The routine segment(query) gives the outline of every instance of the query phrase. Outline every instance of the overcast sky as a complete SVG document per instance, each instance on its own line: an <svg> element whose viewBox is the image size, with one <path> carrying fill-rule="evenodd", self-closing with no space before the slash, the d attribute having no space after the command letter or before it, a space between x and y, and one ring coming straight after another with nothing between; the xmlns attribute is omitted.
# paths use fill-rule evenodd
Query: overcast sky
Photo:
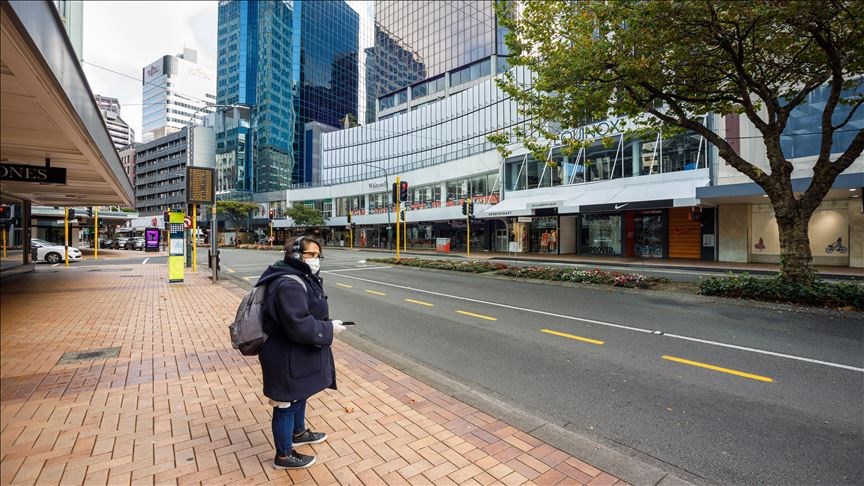
<svg viewBox="0 0 864 486"><path fill-rule="evenodd" d="M164 55L181 53L185 46L198 50L198 63L216 72L218 1L84 1L83 24L83 67L93 93L118 98L121 105L123 119L135 129L137 141L141 139L142 88L141 83L142 68ZM361 22L372 18L372 1L348 1L349 5L361 14Z"/></svg>

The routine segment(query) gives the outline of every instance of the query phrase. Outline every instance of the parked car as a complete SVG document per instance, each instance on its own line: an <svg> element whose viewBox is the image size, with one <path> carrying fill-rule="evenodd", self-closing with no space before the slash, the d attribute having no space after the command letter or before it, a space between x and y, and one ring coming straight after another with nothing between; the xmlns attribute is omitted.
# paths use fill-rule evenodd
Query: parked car
<svg viewBox="0 0 864 486"><path fill-rule="evenodd" d="M35 252L35 261L42 261L53 264L64 261L64 257L65 249L64 245L60 245L39 239L31 239L31 245ZM68 251L69 261L78 261L82 259L82 255L79 249L69 246Z"/></svg>
<svg viewBox="0 0 864 486"><path fill-rule="evenodd" d="M113 241L113 243L112 248L117 249L125 249L126 243L127 242L129 238L127 237L116 237Z"/></svg>
<svg viewBox="0 0 864 486"><path fill-rule="evenodd" d="M113 239L109 238L105 239L101 239L99 243L99 247L104 249L108 249L112 248L114 243Z"/></svg>
<svg viewBox="0 0 864 486"><path fill-rule="evenodd" d="M132 237L127 240L124 245L124 249L131 250L144 250L145 246L145 239L142 237Z"/></svg>

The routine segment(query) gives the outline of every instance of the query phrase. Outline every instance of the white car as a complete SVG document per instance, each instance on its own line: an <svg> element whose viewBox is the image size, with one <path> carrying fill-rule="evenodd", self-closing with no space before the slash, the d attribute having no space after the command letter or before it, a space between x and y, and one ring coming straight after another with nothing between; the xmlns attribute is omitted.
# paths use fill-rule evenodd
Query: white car
<svg viewBox="0 0 864 486"><path fill-rule="evenodd" d="M58 245L44 240L36 239L31 239L31 246L36 249L35 261L42 261L53 264L63 262L65 249L64 245ZM79 249L70 246L68 249L69 261L79 261L83 258Z"/></svg>

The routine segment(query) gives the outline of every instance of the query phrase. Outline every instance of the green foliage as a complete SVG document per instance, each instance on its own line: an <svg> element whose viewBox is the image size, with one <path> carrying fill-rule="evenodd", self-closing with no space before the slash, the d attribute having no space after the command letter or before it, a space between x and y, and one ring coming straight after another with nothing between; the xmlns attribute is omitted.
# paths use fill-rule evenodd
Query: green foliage
<svg viewBox="0 0 864 486"><path fill-rule="evenodd" d="M528 266L513 266L501 263L477 261L432 260L413 258L401 258L398 262L395 258L369 259L374 262L423 268L427 268L474 273L485 273L494 272L499 275L512 277L583 283L633 288L649 288L659 283L666 283L669 279L649 277L637 274L631 274L605 271L597 269L587 271L564 267Z"/></svg>
<svg viewBox="0 0 864 486"><path fill-rule="evenodd" d="M598 138L608 148L608 127L595 121L617 117L617 131L645 135L660 132L670 136L687 129L697 132L718 148L720 156L730 165L749 177L769 194L776 211L807 222L835 180L864 150L864 131L859 130L849 148L839 157L830 153L835 130L851 130L847 119L822 127L819 158L813 163L814 183L798 198L791 191L792 165L785 159L779 139L794 108L806 103L812 90L827 84L831 93L826 103L819 107L830 121L838 104L861 105L864 95L841 96L842 90L861 86L864 72L864 0L773 0L658 1L607 0L601 1L557 1L495 0L500 23L509 30L504 38L511 52L509 65L529 69L528 80L510 70L496 82L516 102L526 122L512 130L512 137L497 134L487 138L501 148L520 142L537 160L544 160L552 143L563 144L569 154ZM761 134L771 171L761 169L762 161L745 160L724 137L703 121L708 114L744 114ZM809 252L781 265L785 276L812 281L807 269ZM558 132L579 127L585 136L556 141ZM781 250L805 252L794 245Z"/></svg>
<svg viewBox="0 0 864 486"><path fill-rule="evenodd" d="M794 281L779 276L773 277L759 277L747 274L731 275L727 277L713 277L701 279L697 285L700 294L718 296L819 306L837 308L851 308L864 311L864 284L856 282L846 282L832 283L819 279L810 282Z"/></svg>
<svg viewBox="0 0 864 486"><path fill-rule="evenodd" d="M258 210L258 204L253 202L237 201L230 200L222 201L216 200L216 206L217 214L219 215L228 216L231 220L235 227L253 212Z"/></svg>
<svg viewBox="0 0 864 486"><path fill-rule="evenodd" d="M323 225L325 221L325 219L322 212L315 208L311 207L299 202L295 202L292 207L286 211L286 215L292 219L295 226L302 227L317 227Z"/></svg>

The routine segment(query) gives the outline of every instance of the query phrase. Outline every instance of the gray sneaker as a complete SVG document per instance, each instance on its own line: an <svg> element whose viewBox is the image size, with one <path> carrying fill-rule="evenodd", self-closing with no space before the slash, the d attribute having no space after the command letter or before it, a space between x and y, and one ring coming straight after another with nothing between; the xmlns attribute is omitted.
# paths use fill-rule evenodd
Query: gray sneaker
<svg viewBox="0 0 864 486"><path fill-rule="evenodd" d="M301 434L292 435L292 442L294 445L311 444L317 444L322 442L327 439L327 434L319 432L314 432L309 429L305 429Z"/></svg>
<svg viewBox="0 0 864 486"><path fill-rule="evenodd" d="M299 469L306 468L314 464L316 460L316 456L305 455L292 450L291 455L284 457L275 457L273 463L274 469Z"/></svg>

